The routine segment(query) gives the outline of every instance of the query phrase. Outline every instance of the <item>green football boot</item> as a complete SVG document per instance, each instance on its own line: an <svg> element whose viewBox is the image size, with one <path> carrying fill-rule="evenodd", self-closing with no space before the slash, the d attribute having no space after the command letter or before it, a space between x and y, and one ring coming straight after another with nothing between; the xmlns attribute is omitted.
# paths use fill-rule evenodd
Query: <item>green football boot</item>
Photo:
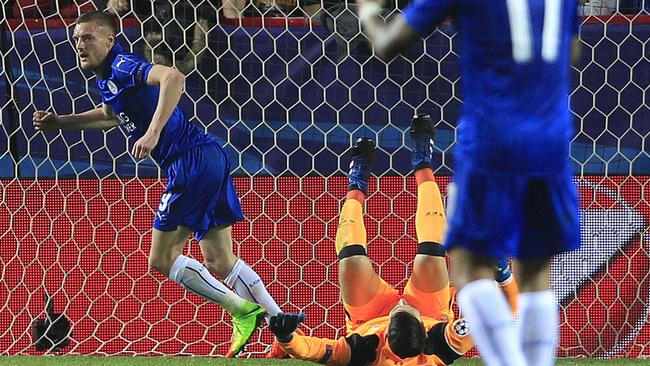
<svg viewBox="0 0 650 366"><path fill-rule="evenodd" d="M230 347L226 355L227 358L232 358L239 354L247 343L257 328L264 321L266 314L265 310L261 305L251 302L247 302L237 314L232 314L232 326L233 330Z"/></svg>

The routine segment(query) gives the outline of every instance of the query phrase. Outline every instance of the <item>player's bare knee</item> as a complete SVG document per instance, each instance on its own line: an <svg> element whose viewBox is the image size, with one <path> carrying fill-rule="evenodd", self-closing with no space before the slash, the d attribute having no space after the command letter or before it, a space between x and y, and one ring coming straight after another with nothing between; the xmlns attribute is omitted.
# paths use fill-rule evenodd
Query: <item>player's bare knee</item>
<svg viewBox="0 0 650 366"><path fill-rule="evenodd" d="M228 256L220 257L208 258L204 261L204 265L213 273L217 275L222 278L227 277L234 265L237 259L233 254L232 257Z"/></svg>
<svg viewBox="0 0 650 366"><path fill-rule="evenodd" d="M349 257L344 259L340 261L340 266L343 270L347 269L348 270L354 270L354 269L359 267L366 266L368 261L368 258L363 256L356 256L354 257Z"/></svg>
<svg viewBox="0 0 650 366"><path fill-rule="evenodd" d="M162 274L168 276L170 272L171 266L172 264L167 256L154 253L151 253L148 260L149 267Z"/></svg>
<svg viewBox="0 0 650 366"><path fill-rule="evenodd" d="M520 261L518 276L518 284L521 292L545 291L550 289L550 259L542 259L540 260L530 260Z"/></svg>
<svg viewBox="0 0 650 366"><path fill-rule="evenodd" d="M494 279L494 259L477 255L461 248L453 248L450 253L452 265L451 268L451 278L453 285L459 289L466 284L473 281L485 278L490 278Z"/></svg>
<svg viewBox="0 0 650 366"><path fill-rule="evenodd" d="M442 245L436 242L422 242L418 243L418 247L413 265L414 265L413 274L417 273L421 271L427 272L438 271L443 271L447 272L446 259L446 250Z"/></svg>
<svg viewBox="0 0 650 366"><path fill-rule="evenodd" d="M369 260L367 256L366 249L363 245L347 245L342 248L338 253L338 257L341 268L345 267L350 268L364 265L365 266Z"/></svg>
<svg viewBox="0 0 650 366"><path fill-rule="evenodd" d="M347 247L339 253L339 276L342 282L348 282L348 280L356 281L360 280L360 273L365 273L366 269L372 271L372 264L367 256L364 248L359 245L356 249L354 245L351 247Z"/></svg>
<svg viewBox="0 0 650 366"><path fill-rule="evenodd" d="M209 261L205 260L204 263L205 267L211 272L215 274L221 278L225 278L229 272L231 268L226 268L220 261L216 260Z"/></svg>

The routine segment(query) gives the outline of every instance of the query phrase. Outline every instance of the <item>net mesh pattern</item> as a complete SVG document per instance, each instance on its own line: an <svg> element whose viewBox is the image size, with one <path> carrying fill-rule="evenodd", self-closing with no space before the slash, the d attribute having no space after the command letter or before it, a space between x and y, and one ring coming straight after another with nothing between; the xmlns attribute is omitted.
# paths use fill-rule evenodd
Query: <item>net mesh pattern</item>
<svg viewBox="0 0 650 366"><path fill-rule="evenodd" d="M309 19L270 15L296 15L303 11L287 3L275 7L253 2L245 14L259 17L224 20L212 2L194 0L166 7L132 8L121 15L120 44L159 63L172 64L187 74L186 93L180 104L190 119L221 139L231 160L246 219L234 226L235 251L256 269L284 311L308 313L305 332L322 337L343 336L344 315L340 301L334 240L338 211L347 186L345 178L350 145L359 136L370 136L379 144L366 215L370 257L381 276L399 289L405 285L416 249L414 223L416 198L407 143L409 121L415 112L429 113L437 121L434 164L443 195L452 170L456 122L462 102L457 47L452 25L444 25L406 54L387 64L374 57L360 34L353 9L333 6ZM166 179L152 160L135 161L128 152L131 142L121 130L35 133L31 121L33 111L47 108L59 114L78 113L101 104L94 78L78 69L71 34L73 26L60 9L32 9L41 20L24 19L30 9L14 10L15 20L3 21L1 87L0 168L0 354L34 354L30 325L44 314L43 292L49 292L56 306L72 323L71 344L60 352L117 355L218 355L226 352L230 335L230 318L220 310L147 269L151 222ZM648 245L650 158L648 154L650 62L647 51L650 28L647 12L623 16L621 8L611 10L614 15L584 17L579 33L584 52L581 65L572 69L571 108L576 119L571 155L581 196L582 250L558 257L553 263L551 280L561 306L561 356L650 356L648 310L650 293ZM273 338L267 329L256 334L245 355L260 355ZM186 248L187 254L201 259L198 245L192 241Z"/></svg>

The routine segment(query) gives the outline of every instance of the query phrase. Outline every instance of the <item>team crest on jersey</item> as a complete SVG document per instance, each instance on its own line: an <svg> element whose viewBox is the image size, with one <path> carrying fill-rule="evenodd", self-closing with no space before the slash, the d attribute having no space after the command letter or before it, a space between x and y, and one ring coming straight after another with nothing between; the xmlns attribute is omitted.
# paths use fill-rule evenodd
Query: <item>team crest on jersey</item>
<svg viewBox="0 0 650 366"><path fill-rule="evenodd" d="M463 319L461 319L454 324L454 331L457 335L461 336L465 336L469 333L470 329L469 325L467 321Z"/></svg>
<svg viewBox="0 0 650 366"><path fill-rule="evenodd" d="M111 93L116 94L117 94L118 90L117 86L110 80L108 80L106 84Z"/></svg>

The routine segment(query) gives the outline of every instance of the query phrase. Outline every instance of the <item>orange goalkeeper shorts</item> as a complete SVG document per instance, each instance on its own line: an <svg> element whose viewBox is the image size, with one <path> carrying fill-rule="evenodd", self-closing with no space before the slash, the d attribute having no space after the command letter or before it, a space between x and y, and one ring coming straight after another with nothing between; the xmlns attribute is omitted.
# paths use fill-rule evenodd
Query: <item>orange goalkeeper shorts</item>
<svg viewBox="0 0 650 366"><path fill-rule="evenodd" d="M370 320L387 315L397 304L402 297L409 304L420 310L421 315L443 321L451 321L454 317L452 309L450 307L450 288L448 286L434 293L423 292L415 288L410 280L404 290L404 294L400 296L399 291L394 288L382 279L380 279L379 287L374 297L367 304L358 306L352 306L344 302L344 306L346 317L346 326L347 334L351 333L361 325Z"/></svg>
<svg viewBox="0 0 650 366"><path fill-rule="evenodd" d="M374 297L367 304L358 306L353 306L343 303L346 316L346 326L347 334L351 333L361 325L368 321L379 317L388 315L392 308L397 304L401 297L398 291L382 279L380 279L380 284Z"/></svg>
<svg viewBox="0 0 650 366"><path fill-rule="evenodd" d="M411 280L409 280L404 290L404 293L402 297L408 304L418 309L421 315L427 317L442 321L451 321L455 318L450 303L451 298L449 285L435 292L424 292L417 289L413 284Z"/></svg>

